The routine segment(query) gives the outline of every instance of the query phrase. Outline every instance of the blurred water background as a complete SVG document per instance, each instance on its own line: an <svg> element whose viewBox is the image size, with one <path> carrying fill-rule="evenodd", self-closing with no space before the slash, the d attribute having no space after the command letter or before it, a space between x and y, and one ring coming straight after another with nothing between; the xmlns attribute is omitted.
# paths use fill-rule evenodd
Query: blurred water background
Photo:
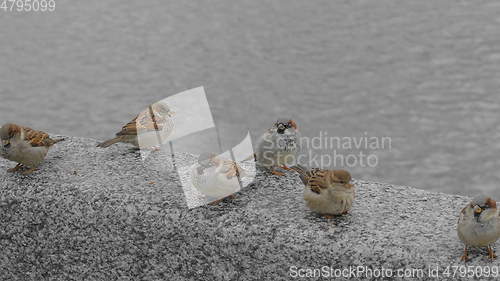
<svg viewBox="0 0 500 281"><path fill-rule="evenodd" d="M303 135L317 136L321 130L335 136L389 136L392 140L391 149L376 151L378 166L351 168L354 177L417 187L429 190L468 195L481 191L495 195L500 201L500 141L500 2L442 0L397 1L377 0L311 1L293 0L153 1L95 0L79 1L57 0L56 12L49 13L17 13L0 11L1 40L0 55L0 122L12 121L54 133L103 139L112 135L146 105L187 89L204 85L225 148L235 145L250 131L256 137L277 118L291 116L297 121Z"/></svg>

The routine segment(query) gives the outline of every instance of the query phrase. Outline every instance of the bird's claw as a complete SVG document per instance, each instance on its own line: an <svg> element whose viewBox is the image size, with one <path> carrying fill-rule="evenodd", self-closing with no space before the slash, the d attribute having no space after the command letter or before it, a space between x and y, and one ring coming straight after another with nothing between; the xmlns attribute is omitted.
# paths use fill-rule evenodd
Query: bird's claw
<svg viewBox="0 0 500 281"><path fill-rule="evenodd" d="M11 168L7 170L7 172L12 173L17 171L21 169L22 168L22 164L18 164L13 168Z"/></svg>

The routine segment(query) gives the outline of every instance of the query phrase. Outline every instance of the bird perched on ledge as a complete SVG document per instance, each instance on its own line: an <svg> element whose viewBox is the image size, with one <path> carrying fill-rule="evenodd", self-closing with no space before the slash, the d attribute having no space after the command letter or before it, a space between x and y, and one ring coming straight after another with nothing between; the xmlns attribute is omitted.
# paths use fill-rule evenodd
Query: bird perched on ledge
<svg viewBox="0 0 500 281"><path fill-rule="evenodd" d="M51 146L65 139L52 140L47 133L41 131L37 131L27 127L23 127L15 124L5 124L0 129L0 137L2 144L0 151L0 156L4 158L18 163L16 167L8 170L8 172L13 172L18 171L23 168L29 168L21 173L26 175L34 172L44 159Z"/></svg>
<svg viewBox="0 0 500 281"><path fill-rule="evenodd" d="M349 172L344 170L325 170L316 168L311 170L309 170L299 165L297 165L290 168L299 173L300 178L305 185L304 194L304 198L308 207L313 211L322 215L327 218L330 218L334 215L339 215L346 214L351 209L355 194L354 185L350 183L351 181L351 176Z"/></svg>
<svg viewBox="0 0 500 281"><path fill-rule="evenodd" d="M496 201L488 197L476 197L466 206L462 210L458 221L457 230L458 236L463 243L465 244L464 253L461 257L462 261L468 261L468 247L486 247L487 249L489 258L492 259L497 258L491 245L497 241L500 235L500 219L498 210L496 206Z"/></svg>
<svg viewBox="0 0 500 281"><path fill-rule="evenodd" d="M167 139L173 129L173 124L171 118L174 114L167 105L161 102L159 102L152 105L140 113L132 120L124 126L122 128L116 135L116 137L98 144L97 147L105 148L119 142L132 144L134 147L139 148L139 147L148 149L161 145L160 141Z"/></svg>
<svg viewBox="0 0 500 281"><path fill-rule="evenodd" d="M206 196L208 201L213 205L218 203L227 197L233 197L233 194L240 190L240 184L238 179L246 176L245 170L240 167L235 161L223 158L213 153L204 153L199 156L197 163L191 167L191 180L194 187L200 192Z"/></svg>
<svg viewBox="0 0 500 281"><path fill-rule="evenodd" d="M276 175L282 176L285 174L275 169L281 168L285 170L289 170L289 166L295 165L297 154L300 150L299 143L299 135L296 122L290 119L278 119L271 128L266 131L261 137L257 143L256 152L254 156L258 166L269 170Z"/></svg>

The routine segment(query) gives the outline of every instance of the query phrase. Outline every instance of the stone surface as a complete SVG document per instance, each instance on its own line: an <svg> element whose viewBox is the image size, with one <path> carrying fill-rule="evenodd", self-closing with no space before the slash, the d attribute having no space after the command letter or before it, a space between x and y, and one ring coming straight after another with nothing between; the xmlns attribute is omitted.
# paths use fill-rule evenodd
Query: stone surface
<svg viewBox="0 0 500 281"><path fill-rule="evenodd" d="M429 269L439 266L441 278L446 267L465 264L458 262L463 248L455 232L458 213L468 200L464 197L428 192L412 188L356 180L357 195L351 214L328 220L311 213L305 206L302 197L302 187L297 176L293 174L282 177L259 175L253 183L238 193L235 199L222 201L219 205L187 209L177 175L166 158L152 156L144 163L138 153L129 152L126 145L118 145L105 149L96 148L97 141L89 139L70 138L54 147L39 171L29 176L7 173L6 169L16 164L0 159L0 280L290 280L298 269L320 269L325 266L343 270L351 266L365 266L375 269L423 269L425 278ZM472 251L473 260L466 265L500 267L499 261L490 262L482 250ZM177 163L193 161L193 156L184 155L176 159Z"/></svg>

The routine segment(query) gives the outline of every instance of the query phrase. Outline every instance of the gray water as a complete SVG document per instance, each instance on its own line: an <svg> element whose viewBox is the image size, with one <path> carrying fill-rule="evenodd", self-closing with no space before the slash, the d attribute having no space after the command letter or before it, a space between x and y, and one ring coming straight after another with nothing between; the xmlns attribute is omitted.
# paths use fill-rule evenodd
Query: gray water
<svg viewBox="0 0 500 281"><path fill-rule="evenodd" d="M233 1L151 1L95 0L79 1L57 0L57 7L54 13L17 13L0 11L1 40L0 55L0 120L15 122L54 133L103 139L112 135L146 105L183 90L204 85L225 147L230 147L243 138L248 130L257 136L278 117L291 116L297 121L303 135L315 136L322 130L338 136L388 136L392 138L392 149L377 152L379 162L376 168L352 168L353 177L418 187L430 190L469 195L482 191L493 194L500 200L499 182L500 154L499 131L500 87L500 3L496 1L454 1L450 0L388 1L349 0L343 1Z"/></svg>

